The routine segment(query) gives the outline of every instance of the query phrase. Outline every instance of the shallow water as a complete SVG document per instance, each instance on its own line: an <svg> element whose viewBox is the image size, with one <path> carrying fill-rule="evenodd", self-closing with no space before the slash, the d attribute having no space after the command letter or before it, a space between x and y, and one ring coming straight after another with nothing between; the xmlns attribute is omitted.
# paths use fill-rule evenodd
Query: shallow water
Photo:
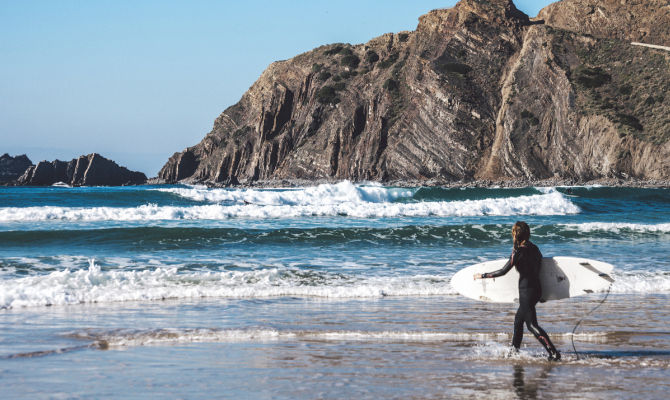
<svg viewBox="0 0 670 400"><path fill-rule="evenodd" d="M116 188L0 188L0 384L10 398L143 397L148 393L180 398L480 398L664 398L669 388L670 344L668 301L670 294L670 190L591 187L506 189L406 189L344 183L299 189L235 190L183 186ZM614 282L606 301L571 334L575 324L604 298L605 292L538 305L539 321L564 354L561 363L549 363L535 339L527 334L520 355L508 355L515 305L474 302L459 296L448 283L458 269L480 261L505 257L510 251L510 226L519 218L527 221L544 256L565 255L595 258L615 265Z"/></svg>

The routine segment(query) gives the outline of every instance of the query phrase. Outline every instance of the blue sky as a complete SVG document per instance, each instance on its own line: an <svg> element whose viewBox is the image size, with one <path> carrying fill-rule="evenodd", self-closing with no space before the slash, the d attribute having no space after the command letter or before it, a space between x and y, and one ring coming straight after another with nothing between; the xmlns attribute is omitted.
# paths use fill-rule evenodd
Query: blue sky
<svg viewBox="0 0 670 400"><path fill-rule="evenodd" d="M172 153L198 143L211 128L213 121L224 109L238 101L269 63L294 56L324 44L339 42L362 43L383 33L415 29L419 16L433 9L454 6L454 0L377 0L304 1L284 2L265 0L234 1L64 0L0 0L0 110L0 153L27 154L33 162L58 158L68 160L95 151L125 166L154 176ZM551 1L515 1L517 7L532 17Z"/></svg>

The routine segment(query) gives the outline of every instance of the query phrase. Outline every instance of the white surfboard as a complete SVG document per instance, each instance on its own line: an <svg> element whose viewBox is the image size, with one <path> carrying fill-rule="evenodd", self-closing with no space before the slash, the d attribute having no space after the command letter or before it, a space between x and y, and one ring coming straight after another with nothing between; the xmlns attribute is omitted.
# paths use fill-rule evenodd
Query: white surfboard
<svg viewBox="0 0 670 400"><path fill-rule="evenodd" d="M540 280L542 288L542 300L557 300L606 290L614 280L609 275L614 267L610 264L590 259L569 257L550 257L543 258L540 274ZM480 263L467 267L459 271L451 278L451 286L462 295L472 299L490 302L510 303L518 301L518 284L519 274L514 267L505 275L497 278L473 279L474 274L496 271L503 267L508 259L502 259Z"/></svg>

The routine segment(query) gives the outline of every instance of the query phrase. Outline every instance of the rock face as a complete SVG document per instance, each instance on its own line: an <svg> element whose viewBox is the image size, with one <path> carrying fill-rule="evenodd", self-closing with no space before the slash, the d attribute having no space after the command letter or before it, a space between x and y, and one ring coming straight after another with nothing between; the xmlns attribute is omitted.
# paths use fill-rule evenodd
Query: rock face
<svg viewBox="0 0 670 400"><path fill-rule="evenodd" d="M427 182L434 183L477 180L534 180L554 178L582 181L604 178L669 179L670 171L670 96L670 52L630 45L631 40L670 46L669 10L666 1L563 0L548 7L539 15L546 20L531 21L508 0L462 0L453 8L432 11L420 18L416 31L387 34L360 45L339 44L323 46L289 60L272 63L238 103L224 111L215 121L213 129L200 143L172 156L160 171L158 177L169 183L181 181L231 184L260 181L333 179Z"/></svg>
<svg viewBox="0 0 670 400"><path fill-rule="evenodd" d="M118 165L113 161L107 159L96 153L85 156L81 156L68 162L57 160L51 162L43 161L34 166L29 167L17 181L18 185L33 185L38 186L51 185L58 182L62 182L74 186L114 186L138 184L144 184L147 179L144 173L132 171Z"/></svg>
<svg viewBox="0 0 670 400"><path fill-rule="evenodd" d="M6 153L0 157L0 184L7 184L14 181L24 173L27 169L33 165L29 158L25 154L14 157L8 156L10 155Z"/></svg>
<svg viewBox="0 0 670 400"><path fill-rule="evenodd" d="M594 36L600 38L614 38L629 41L641 42L665 46L669 46L668 39L670 35L670 3L666 0L564 0L546 7L539 13L538 18L544 19L547 24L556 28Z"/></svg>

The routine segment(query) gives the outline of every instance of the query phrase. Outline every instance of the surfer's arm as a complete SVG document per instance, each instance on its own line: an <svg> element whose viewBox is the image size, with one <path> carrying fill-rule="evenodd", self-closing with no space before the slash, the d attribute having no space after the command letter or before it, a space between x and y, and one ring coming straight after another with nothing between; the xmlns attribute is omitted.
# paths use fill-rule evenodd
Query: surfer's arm
<svg viewBox="0 0 670 400"><path fill-rule="evenodd" d="M514 256L512 256L501 269L498 270L493 272L485 273L481 274L481 278L494 278L499 277L504 275L510 271L513 265L513 261Z"/></svg>

